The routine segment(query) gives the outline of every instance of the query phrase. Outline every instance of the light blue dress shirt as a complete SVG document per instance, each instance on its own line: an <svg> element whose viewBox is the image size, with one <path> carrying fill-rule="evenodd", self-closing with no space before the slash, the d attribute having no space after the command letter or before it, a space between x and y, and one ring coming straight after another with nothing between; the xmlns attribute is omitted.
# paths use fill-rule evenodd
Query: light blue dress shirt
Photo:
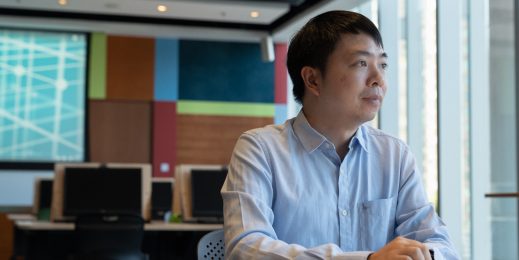
<svg viewBox="0 0 519 260"><path fill-rule="evenodd" d="M424 242L435 251L435 259L459 259L449 239L446 227L436 214L433 207L427 200L421 182L421 175L407 146L401 141L367 125L361 125L349 144L349 151L342 162L333 144L310 126L302 111L298 116L280 125L273 125L248 131L241 136L237 142L230 162L228 176L221 192L224 203L224 226L227 259L366 259L368 254L381 248L396 237L400 236Z"/></svg>

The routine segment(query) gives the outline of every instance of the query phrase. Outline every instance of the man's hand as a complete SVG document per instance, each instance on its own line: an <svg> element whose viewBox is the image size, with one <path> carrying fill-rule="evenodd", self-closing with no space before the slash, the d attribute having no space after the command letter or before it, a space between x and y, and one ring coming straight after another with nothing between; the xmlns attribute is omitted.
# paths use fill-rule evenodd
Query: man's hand
<svg viewBox="0 0 519 260"><path fill-rule="evenodd" d="M397 259L422 260L431 260L431 256L429 252L428 247L424 244L420 242L402 237L397 237L378 251L370 255L368 259L371 260L393 259Z"/></svg>

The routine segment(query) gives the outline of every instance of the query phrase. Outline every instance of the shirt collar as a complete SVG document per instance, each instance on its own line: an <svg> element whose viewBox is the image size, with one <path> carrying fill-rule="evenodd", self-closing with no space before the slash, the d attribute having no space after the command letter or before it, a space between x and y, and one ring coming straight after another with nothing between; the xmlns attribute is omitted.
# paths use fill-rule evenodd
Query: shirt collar
<svg viewBox="0 0 519 260"><path fill-rule="evenodd" d="M317 149L320 146L327 141L326 137L321 134L313 128L308 122L302 110L298 114L293 123L294 132L304 147L306 151L310 153ZM365 133L365 126L361 125L356 132L351 141L349 146L350 150L358 143L366 152L368 151Z"/></svg>
<svg viewBox="0 0 519 260"><path fill-rule="evenodd" d="M298 138L304 147L307 152L312 152L316 149L323 143L326 141L326 138L314 129L311 126L308 122L302 110L298 114L293 124L294 133Z"/></svg>
<svg viewBox="0 0 519 260"><path fill-rule="evenodd" d="M366 136L366 132L367 130L365 125L361 125L356 132L351 141L349 147L350 147L350 151L357 143L367 152L368 152L367 140Z"/></svg>

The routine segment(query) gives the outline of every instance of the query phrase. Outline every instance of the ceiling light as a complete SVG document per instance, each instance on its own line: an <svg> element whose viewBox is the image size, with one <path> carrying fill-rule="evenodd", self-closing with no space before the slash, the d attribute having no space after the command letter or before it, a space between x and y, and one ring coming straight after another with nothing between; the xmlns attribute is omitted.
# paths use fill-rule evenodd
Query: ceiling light
<svg viewBox="0 0 519 260"><path fill-rule="evenodd" d="M67 5L68 4L68 0L58 0L58 4L61 5Z"/></svg>
<svg viewBox="0 0 519 260"><path fill-rule="evenodd" d="M258 11L251 11L250 13L250 17L254 18L258 18L259 16L260 15Z"/></svg>
<svg viewBox="0 0 519 260"><path fill-rule="evenodd" d="M167 7L164 5L158 5L157 8L158 11L161 12L166 12L167 11Z"/></svg>

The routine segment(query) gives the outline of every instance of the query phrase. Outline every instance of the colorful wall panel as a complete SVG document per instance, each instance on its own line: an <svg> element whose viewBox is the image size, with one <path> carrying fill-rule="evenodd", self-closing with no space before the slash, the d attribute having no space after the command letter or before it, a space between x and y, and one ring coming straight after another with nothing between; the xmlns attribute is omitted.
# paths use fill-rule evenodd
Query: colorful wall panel
<svg viewBox="0 0 519 260"><path fill-rule="evenodd" d="M151 163L151 106L150 102L142 101L128 101L90 100L89 105L89 129L90 161L107 163L108 162L120 162Z"/></svg>
<svg viewBox="0 0 519 260"><path fill-rule="evenodd" d="M285 104L275 104L275 111L274 120L274 124L283 124L287 119L287 105Z"/></svg>
<svg viewBox="0 0 519 260"><path fill-rule="evenodd" d="M155 71L154 94L154 100L159 101L176 101L178 98L179 66L179 41L175 39L157 39L155 47Z"/></svg>
<svg viewBox="0 0 519 260"><path fill-rule="evenodd" d="M153 176L156 177L174 176L174 170L176 163L176 126L177 128L176 119L177 115L176 108L176 103L172 102L159 102L157 101L153 103Z"/></svg>
<svg viewBox="0 0 519 260"><path fill-rule="evenodd" d="M199 115L179 114L177 117L177 164L228 164L236 141L241 134L247 130L254 128L261 127L273 123L272 117L249 117L227 116L211 116Z"/></svg>
<svg viewBox="0 0 519 260"><path fill-rule="evenodd" d="M107 98L111 99L128 100L153 100L153 96L155 60L155 40L148 38L141 38L114 36L108 36L107 43Z"/></svg>
<svg viewBox="0 0 519 260"><path fill-rule="evenodd" d="M274 64L275 70L274 68L275 88L275 104L287 104L287 84L288 72L286 66L287 49L288 50L287 44L275 44L275 54L276 60L275 58Z"/></svg>
<svg viewBox="0 0 519 260"><path fill-rule="evenodd" d="M174 176L175 165L186 163L207 164L227 164L237 139L244 131L274 123L283 123L286 119L286 71L285 67L286 45L276 45L276 62L264 63L261 59L260 44L218 42L188 41L173 39L154 39L111 36L97 34L92 36L91 61L99 66L93 76L90 92L89 127L90 160L104 162L147 162L153 164L153 176L158 177ZM105 74L98 68L103 68L103 53L105 53Z"/></svg>
<svg viewBox="0 0 519 260"><path fill-rule="evenodd" d="M224 101L266 103L274 103L274 72L273 63L264 63L261 59L261 52L259 44L253 43L239 43L192 41L181 40L179 48L179 100Z"/></svg>
<svg viewBox="0 0 519 260"><path fill-rule="evenodd" d="M208 115L236 116L261 117L273 117L275 113L274 104L255 103L235 102L223 102L201 101L178 101L178 113L181 114Z"/></svg>
<svg viewBox="0 0 519 260"><path fill-rule="evenodd" d="M100 33L92 33L90 39L90 44L89 75L89 84L88 88L89 92L89 98L94 99L104 99L106 96L106 62L107 58L106 53L107 38L106 34Z"/></svg>

